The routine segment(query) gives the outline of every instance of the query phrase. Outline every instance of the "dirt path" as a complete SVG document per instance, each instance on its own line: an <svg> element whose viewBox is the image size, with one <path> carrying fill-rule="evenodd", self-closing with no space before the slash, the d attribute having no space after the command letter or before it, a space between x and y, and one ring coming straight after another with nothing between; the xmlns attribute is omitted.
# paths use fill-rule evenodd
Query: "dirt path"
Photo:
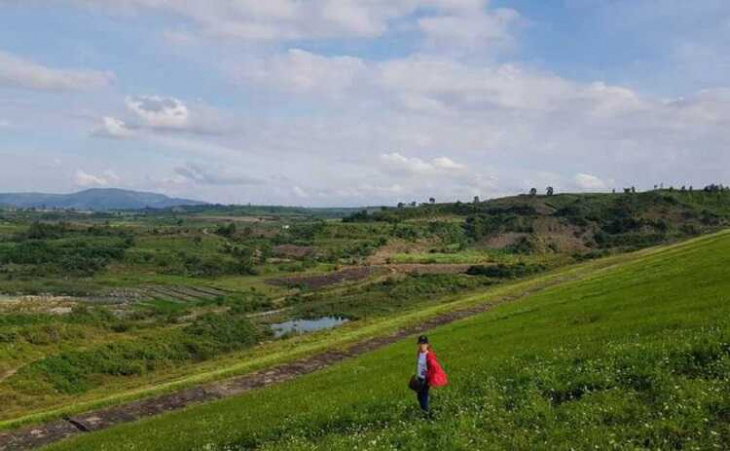
<svg viewBox="0 0 730 451"><path fill-rule="evenodd" d="M178 410L191 405L237 395L259 388L286 381L308 374L350 358L385 347L409 336L422 333L436 327L485 312L505 303L516 301L548 288L568 281L583 278L583 272L554 279L516 295L509 295L495 298L478 305L438 315L419 324L402 328L395 332L351 345L345 350L340 351L334 350L301 359L272 368L159 396L60 419L41 425L0 433L0 451L15 451L32 449L59 441L75 435L101 430L117 425L168 412Z"/></svg>

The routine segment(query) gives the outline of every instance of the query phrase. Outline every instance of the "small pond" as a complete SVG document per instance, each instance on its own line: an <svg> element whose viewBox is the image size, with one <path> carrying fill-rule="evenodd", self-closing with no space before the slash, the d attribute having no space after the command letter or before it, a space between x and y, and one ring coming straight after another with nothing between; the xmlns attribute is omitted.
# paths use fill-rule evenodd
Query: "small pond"
<svg viewBox="0 0 730 451"><path fill-rule="evenodd" d="M347 323L350 319L337 317L323 317L321 318L311 320L307 319L302 319L292 320L280 323L272 324L271 327L274 332L275 337L280 337L288 333L303 333L326 329L330 329L341 325Z"/></svg>

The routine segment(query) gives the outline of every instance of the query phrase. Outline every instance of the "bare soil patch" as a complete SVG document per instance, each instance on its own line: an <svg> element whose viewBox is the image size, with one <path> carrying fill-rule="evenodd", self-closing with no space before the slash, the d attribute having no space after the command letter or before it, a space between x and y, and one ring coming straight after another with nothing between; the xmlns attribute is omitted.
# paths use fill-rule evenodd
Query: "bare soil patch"
<svg viewBox="0 0 730 451"><path fill-rule="evenodd" d="M264 222L270 220L276 219L271 217L240 216L203 216L195 218L197 220L209 222L226 222L253 223L257 223Z"/></svg>
<svg viewBox="0 0 730 451"><path fill-rule="evenodd" d="M79 303L79 299L73 297L67 296L35 295L26 295L16 296L4 295L0 301L0 313L45 313L62 315L71 312L72 308Z"/></svg>
<svg viewBox="0 0 730 451"><path fill-rule="evenodd" d="M521 238L530 236L527 233L509 232L506 233L502 233L488 238L482 242L485 247L489 249L495 249L499 250L504 249L514 244Z"/></svg>
<svg viewBox="0 0 730 451"><path fill-rule="evenodd" d="M466 273L469 268L474 265L470 264L392 264L384 266L394 271L409 274L414 274L418 275L425 274L461 274Z"/></svg>
<svg viewBox="0 0 730 451"><path fill-rule="evenodd" d="M301 246L290 244L285 244L283 245L279 245L274 247L272 251L274 256L282 258L302 258L314 255L316 252L316 248L309 246Z"/></svg>
<svg viewBox="0 0 730 451"><path fill-rule="evenodd" d="M357 281L365 279L374 274L378 267L372 266L362 266L349 268L325 274L317 275L308 275L275 278L266 280L266 283L277 286L294 287L303 287L307 289L319 289L336 284L349 281Z"/></svg>
<svg viewBox="0 0 730 451"><path fill-rule="evenodd" d="M377 249L375 253L367 258L367 263L373 265L379 265L386 264L391 257L396 254L419 253L427 252L432 245L432 243L422 242L410 242L399 240L392 240L387 244Z"/></svg>

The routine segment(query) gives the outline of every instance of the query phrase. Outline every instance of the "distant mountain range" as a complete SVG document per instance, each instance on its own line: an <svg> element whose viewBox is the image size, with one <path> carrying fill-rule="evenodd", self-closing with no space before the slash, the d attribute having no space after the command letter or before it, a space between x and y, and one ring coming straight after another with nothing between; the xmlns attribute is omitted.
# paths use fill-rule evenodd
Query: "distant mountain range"
<svg viewBox="0 0 730 451"><path fill-rule="evenodd" d="M177 198L172 198L162 194L112 188L96 188L68 194L24 193L0 193L0 207L33 208L54 208L101 211L114 210L153 208L158 209L179 206L206 205L206 202Z"/></svg>

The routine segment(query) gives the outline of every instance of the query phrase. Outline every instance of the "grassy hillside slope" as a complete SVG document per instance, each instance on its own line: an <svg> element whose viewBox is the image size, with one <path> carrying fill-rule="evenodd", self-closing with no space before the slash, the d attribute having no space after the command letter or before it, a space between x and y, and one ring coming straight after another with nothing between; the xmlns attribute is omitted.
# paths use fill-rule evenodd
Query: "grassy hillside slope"
<svg viewBox="0 0 730 451"><path fill-rule="evenodd" d="M483 202L430 204L413 207L385 208L381 211L357 213L344 220L350 222L384 222L398 224L449 219L453 222L464 220L464 233L469 243L476 243L477 248L499 249L518 254L564 253L579 256L600 256L612 251L633 250L675 241L683 238L719 230L730 222L730 189L703 191L658 190L640 193L590 193L560 194L552 196L533 196L525 195L495 199Z"/></svg>
<svg viewBox="0 0 730 451"><path fill-rule="evenodd" d="M562 284L474 318L439 328L430 334L438 354L451 379L451 385L434 393L435 421L423 420L418 414L414 397L405 386L415 364L415 346L411 339L290 383L153 419L83 436L52 448L62 450L171 449L525 449L724 449L730 438L730 233L722 233L642 254L617 267L599 270L584 280Z"/></svg>

